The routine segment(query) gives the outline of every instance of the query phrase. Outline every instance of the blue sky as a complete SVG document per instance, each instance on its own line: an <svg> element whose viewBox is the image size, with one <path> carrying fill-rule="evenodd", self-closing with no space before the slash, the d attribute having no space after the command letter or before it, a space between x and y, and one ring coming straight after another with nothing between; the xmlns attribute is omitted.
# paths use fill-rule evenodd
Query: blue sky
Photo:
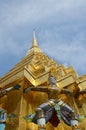
<svg viewBox="0 0 86 130"><path fill-rule="evenodd" d="M86 0L8 0L0 0L0 76L2 76L8 72L16 64L23 58L28 50L31 46L31 44L33 36L33 31L35 28L37 40L40 48L48 55L53 58L61 64L68 66L72 65L79 75L81 75L86 74L86 44Z"/></svg>

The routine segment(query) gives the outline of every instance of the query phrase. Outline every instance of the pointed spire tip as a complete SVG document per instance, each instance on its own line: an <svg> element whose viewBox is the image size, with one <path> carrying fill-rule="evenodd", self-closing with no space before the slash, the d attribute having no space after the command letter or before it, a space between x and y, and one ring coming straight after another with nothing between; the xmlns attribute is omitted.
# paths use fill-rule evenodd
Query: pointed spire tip
<svg viewBox="0 0 86 130"><path fill-rule="evenodd" d="M35 29L33 32L33 36L32 47L38 46L37 39L36 41Z"/></svg>
<svg viewBox="0 0 86 130"><path fill-rule="evenodd" d="M30 50L27 50L29 51L25 54L28 55L31 51L36 52L41 52L40 48L39 48L36 38L35 31L34 29L33 34L32 47L31 46Z"/></svg>

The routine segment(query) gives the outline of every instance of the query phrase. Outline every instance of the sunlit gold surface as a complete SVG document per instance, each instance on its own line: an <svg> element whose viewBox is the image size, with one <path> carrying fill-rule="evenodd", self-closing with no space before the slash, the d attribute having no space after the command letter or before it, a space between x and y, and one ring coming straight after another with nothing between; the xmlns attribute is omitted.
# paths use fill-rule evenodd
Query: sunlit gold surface
<svg viewBox="0 0 86 130"><path fill-rule="evenodd" d="M46 55L42 52L37 43L36 37L34 36L31 49L29 50L28 51L26 55L19 63L14 66L14 68L9 71L4 77L0 77L0 88L6 88L18 83L19 84L22 86L20 90L18 91L14 91L7 94L7 95L0 99L0 105L7 110L8 114L10 113L14 113L18 115L18 119L14 121L14 124L12 123L9 124L9 122L7 123L6 130L38 130L38 126L33 123L29 123L22 118L24 116L35 111L35 108L42 103L46 102L49 96L47 93L39 92L31 92L27 94L23 94L23 89L28 86L34 85L34 87L37 87L38 85L49 86L48 78L50 71L57 80L57 86L61 88L65 88L64 87L68 88L71 92L75 93L76 92L80 89L80 91L85 89L86 87L86 75L79 77L73 68L70 66L66 68L65 67L64 65L60 65L55 61L51 59ZM52 94L52 98L54 98L58 99L58 97L61 98L77 111L79 114L86 115L86 95L81 95L75 99L75 98L69 96L69 97L63 94L59 95L55 96L57 95ZM57 128L55 128L49 123L47 124L46 129L47 130L71 130L73 129L66 125L63 122L59 124ZM81 130L85 130L86 129L85 127L86 121L84 118L83 122L80 123L80 126Z"/></svg>

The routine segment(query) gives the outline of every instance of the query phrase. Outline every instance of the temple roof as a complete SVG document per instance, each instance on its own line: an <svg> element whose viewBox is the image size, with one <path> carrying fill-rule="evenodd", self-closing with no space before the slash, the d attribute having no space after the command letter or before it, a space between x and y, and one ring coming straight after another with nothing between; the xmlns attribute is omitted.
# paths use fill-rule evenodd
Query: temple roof
<svg viewBox="0 0 86 130"><path fill-rule="evenodd" d="M28 71L27 74L28 75L28 74L32 77L33 77L34 80L40 77L42 77L45 77L45 79L47 79L46 76L46 74L47 76L51 68L57 68L58 64L57 62L50 58L43 52L41 50L38 45L35 33L34 33L31 47L27 52L23 59L18 63L6 74L4 75L6 76L2 77L1 82L4 82L5 85L5 81L11 77L14 77L15 76L15 78L13 78L13 80L16 79L16 77L18 78L23 76L24 75L25 75L26 72L24 71ZM44 82L44 79L44 78L43 79L43 81L41 79L41 83L42 82ZM28 78L30 76L26 77ZM11 82L13 81L11 80L10 80ZM39 83L38 80L37 83ZM20 73L21 73L23 74L19 74ZM20 76L17 76L18 75Z"/></svg>
<svg viewBox="0 0 86 130"><path fill-rule="evenodd" d="M24 58L18 63L6 74L5 75L4 77L1 77L0 82L1 87L3 87L7 85L12 83L12 82L16 81L16 82L24 78L25 78L32 84L36 86L44 83L47 82L48 76L49 78L49 73L50 73L56 78L58 82L58 86L63 87L65 87L69 85L74 83L79 82L82 80L78 78L77 74L73 68L74 67L67 67L67 68L63 65L58 64L57 62L49 57L43 52L41 50L38 45L35 34L34 32L32 43L32 45L31 47L27 52ZM83 86L82 84L81 87L79 83L79 87L81 89L84 89L86 85L86 77L84 82L83 80Z"/></svg>

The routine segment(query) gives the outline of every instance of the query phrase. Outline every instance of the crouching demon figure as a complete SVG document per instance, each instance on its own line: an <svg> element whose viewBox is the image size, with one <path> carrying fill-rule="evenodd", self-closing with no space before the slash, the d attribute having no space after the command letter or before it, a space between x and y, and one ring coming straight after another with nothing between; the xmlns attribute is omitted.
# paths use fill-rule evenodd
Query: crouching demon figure
<svg viewBox="0 0 86 130"><path fill-rule="evenodd" d="M36 109L36 113L34 114L30 114L25 117L26 118L34 123L38 124L39 128L39 130L45 130L46 128L46 123L49 122L55 127L57 127L61 120L63 120L68 126L72 127L73 130L79 130L78 125L78 119L79 117L72 108L65 103L61 100L60 99L58 100L51 99L46 102L42 104Z"/></svg>

